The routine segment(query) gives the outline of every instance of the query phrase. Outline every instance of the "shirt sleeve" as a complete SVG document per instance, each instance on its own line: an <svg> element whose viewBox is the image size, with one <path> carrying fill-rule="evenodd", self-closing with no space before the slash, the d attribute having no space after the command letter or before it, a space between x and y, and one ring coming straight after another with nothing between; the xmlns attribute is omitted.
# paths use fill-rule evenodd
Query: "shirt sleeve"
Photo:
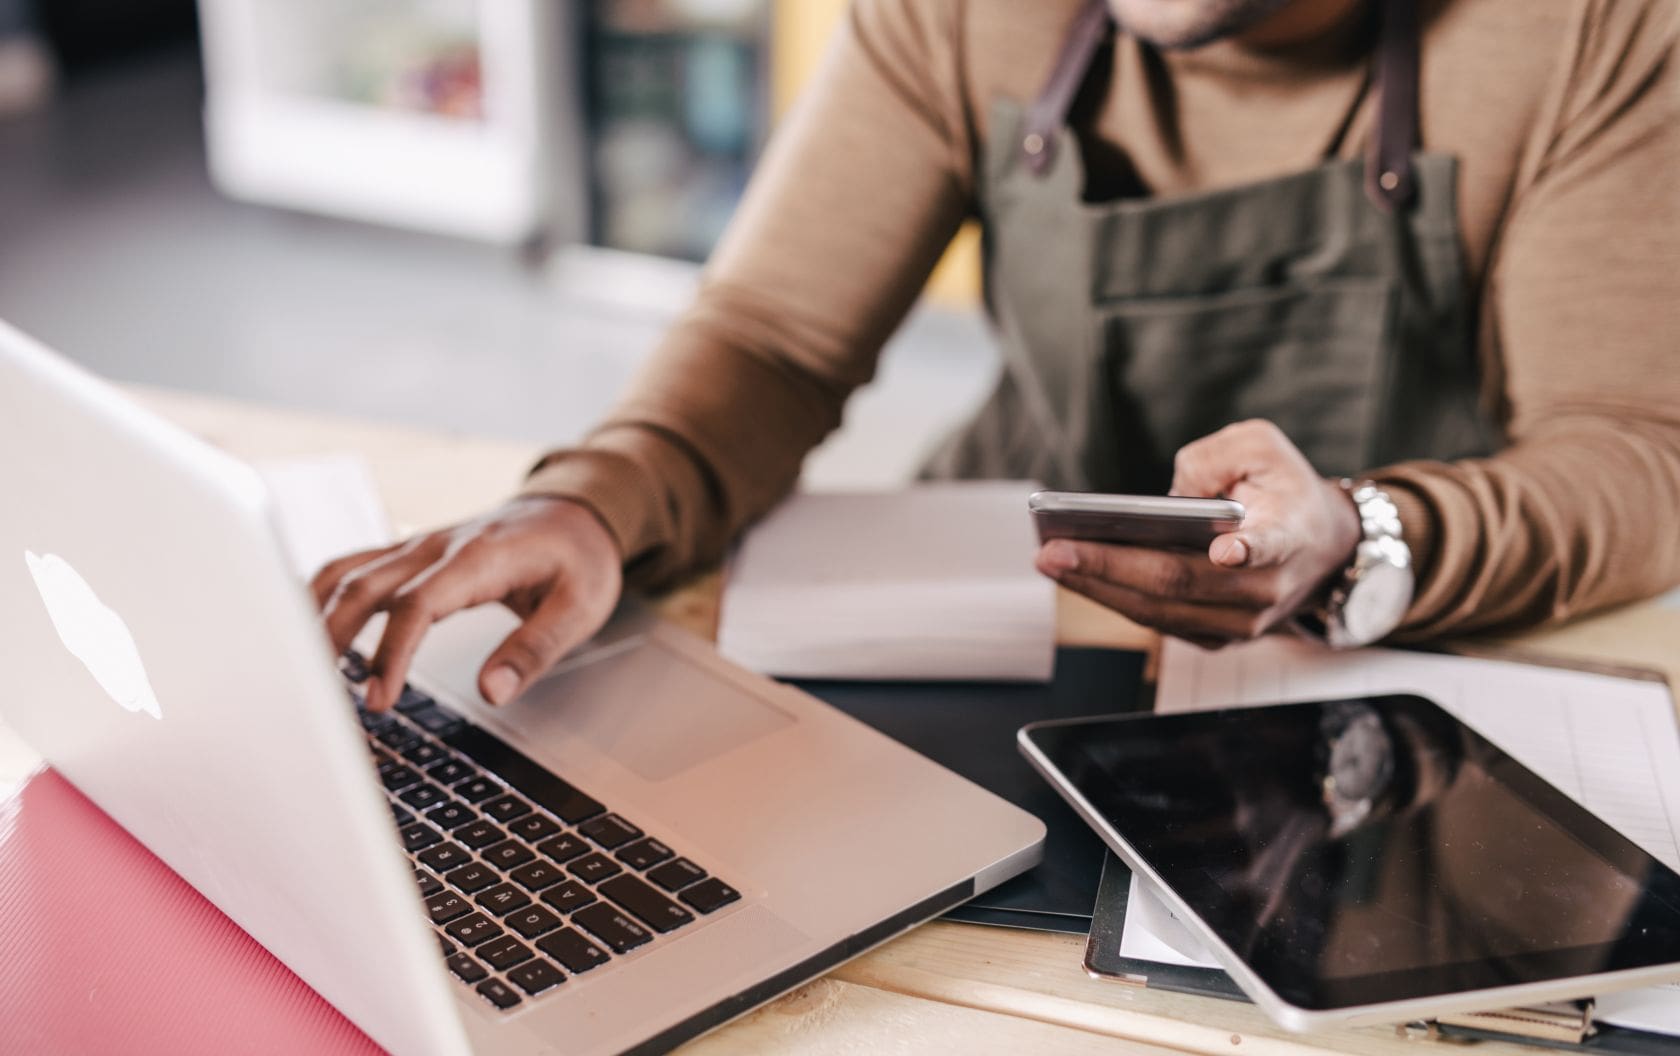
<svg viewBox="0 0 1680 1056"><path fill-rule="evenodd" d="M959 91L957 3L926 0L856 0L836 34L816 77L769 145L734 219L704 272L700 293L603 424L576 448L551 453L532 471L523 493L571 497L591 507L615 535L633 583L658 587L720 556L731 537L792 489L805 455L839 424L843 401L873 375L880 348L905 315L940 254L970 209L973 129Z"/></svg>
<svg viewBox="0 0 1680 1056"><path fill-rule="evenodd" d="M1680 72L1676 65L1677 10L1671 2L1605 2L1589 6L1577 47L1565 67L1566 85L1530 180L1519 192L1490 265L1484 333L1495 354L1482 357L1504 399L1509 447L1490 458L1453 463L1411 463L1373 473L1395 495L1419 571L1418 591L1402 636L1419 638L1557 620L1656 593L1680 581L1680 227Z"/></svg>

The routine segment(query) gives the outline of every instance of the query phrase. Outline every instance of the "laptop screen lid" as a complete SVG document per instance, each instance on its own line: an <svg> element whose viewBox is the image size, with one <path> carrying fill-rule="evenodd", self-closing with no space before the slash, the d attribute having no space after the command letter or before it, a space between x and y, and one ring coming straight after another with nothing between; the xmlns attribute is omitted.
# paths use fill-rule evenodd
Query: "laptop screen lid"
<svg viewBox="0 0 1680 1056"><path fill-rule="evenodd" d="M251 470L137 408L109 387L0 322L0 490L8 509L0 521L0 657L9 680L0 716L100 807L383 1046L402 1053L453 1054L469 1051L436 947L421 920L410 877L318 621L280 551L267 495Z"/></svg>

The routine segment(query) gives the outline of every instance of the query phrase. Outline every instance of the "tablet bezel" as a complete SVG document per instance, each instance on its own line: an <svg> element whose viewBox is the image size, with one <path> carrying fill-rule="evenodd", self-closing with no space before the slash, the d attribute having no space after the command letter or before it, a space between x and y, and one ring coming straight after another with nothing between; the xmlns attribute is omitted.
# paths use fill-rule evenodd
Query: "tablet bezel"
<svg viewBox="0 0 1680 1056"><path fill-rule="evenodd" d="M1246 718L1275 709L1325 706L1329 699L1273 705L1169 714L1125 714L1032 723L1018 731L1018 746L1028 760L1134 872L1147 879L1185 925L1256 1004L1287 1029L1302 1031L1325 1027L1398 1022L1433 1018L1443 1014L1575 998L1610 990L1680 979L1680 958L1610 971L1560 971L1555 977L1500 986L1448 992L1420 992L1419 983L1436 979L1456 966L1444 964L1343 978L1315 980L1326 1000L1299 1000L1299 994L1282 992L1225 943L1183 895L1175 891L1058 767L1046 741L1071 729L1101 730L1120 724L1206 722L1223 714L1242 713ZM1554 820L1590 849L1609 845L1622 852L1630 850L1663 874L1665 890L1680 891L1680 876L1481 735L1478 731L1442 710L1449 718L1497 752L1498 771L1487 771L1495 781ZM1500 958L1506 963L1561 962L1586 959L1616 944L1605 943ZM1363 698L1339 698L1377 702L1410 697L1439 710L1439 706L1413 694L1386 694ZM1470 960L1457 966L1486 963Z"/></svg>

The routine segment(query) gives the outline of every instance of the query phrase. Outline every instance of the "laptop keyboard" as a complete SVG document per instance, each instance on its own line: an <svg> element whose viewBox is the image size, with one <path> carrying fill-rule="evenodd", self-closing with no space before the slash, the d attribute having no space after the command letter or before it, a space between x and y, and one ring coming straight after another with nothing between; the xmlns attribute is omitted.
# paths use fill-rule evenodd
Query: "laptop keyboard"
<svg viewBox="0 0 1680 1056"><path fill-rule="evenodd" d="M737 891L608 807L431 698L409 686L391 713L368 713L357 692L352 695L441 952L453 976L504 1012L553 991L570 977L610 965L613 959L660 941L740 898ZM365 661L350 653L342 666L352 684L366 680Z"/></svg>

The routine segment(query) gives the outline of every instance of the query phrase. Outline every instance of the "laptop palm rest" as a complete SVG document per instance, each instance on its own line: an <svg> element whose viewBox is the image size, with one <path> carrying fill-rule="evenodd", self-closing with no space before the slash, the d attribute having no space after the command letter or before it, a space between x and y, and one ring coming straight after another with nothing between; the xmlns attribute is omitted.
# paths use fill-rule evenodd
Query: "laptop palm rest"
<svg viewBox="0 0 1680 1056"><path fill-rule="evenodd" d="M645 609L620 614L596 638L568 658L513 703L495 711L496 718L536 744L558 745L575 739L651 784L669 780L712 758L794 724L796 720L782 710L648 639ZM487 654L518 622L500 607L487 607L452 617L438 626L423 648L418 666L430 681L463 702L478 703L477 672Z"/></svg>

